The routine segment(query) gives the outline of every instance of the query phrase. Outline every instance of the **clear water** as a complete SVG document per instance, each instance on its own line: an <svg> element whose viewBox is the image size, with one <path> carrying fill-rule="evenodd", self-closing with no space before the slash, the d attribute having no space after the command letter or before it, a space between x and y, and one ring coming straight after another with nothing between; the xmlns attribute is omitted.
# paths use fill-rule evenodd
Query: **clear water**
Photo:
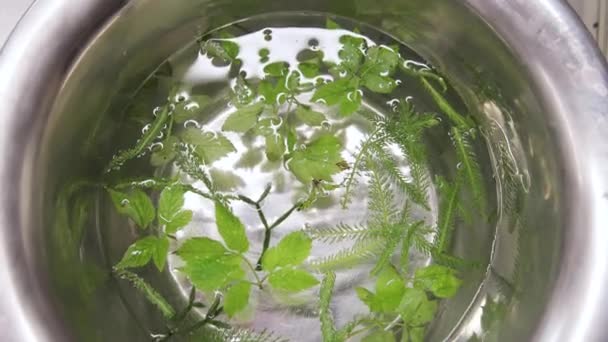
<svg viewBox="0 0 608 342"><path fill-rule="evenodd" d="M382 44L395 49L413 65L424 68L424 61L410 49L384 34L369 27L346 22L340 22L345 29L331 30L323 28L325 17L309 16L282 16L250 20L224 28L222 32L230 32L240 47L238 58L243 62L239 72L249 80L263 79L265 65L278 61L288 61L291 68L295 67L303 51L321 49L325 60L339 63L340 37L346 33L364 37L369 45ZM237 151L206 166L215 183L226 193L237 193L256 199L270 183L271 191L261 207L271 223L298 202L308 196L308 186L297 180L283 163L269 161L264 152L265 141L263 137L247 133L223 132ZM212 100L201 115L173 128L174 132L185 129L197 129L207 132L220 132L225 121L236 109L231 95L238 70L202 53L196 43L170 57L165 65L141 89L166 87L170 84L179 84L178 97L192 103L187 107L197 114L196 96L209 95ZM299 124L296 129L299 145L322 133L330 133L343 141L342 157L350 166L355 163L358 150L375 128L369 118L371 112L383 116L405 99L415 104L418 111L439 112L419 82L398 70L394 77L400 85L392 94L384 95L363 91L363 105L358 112L346 118L311 100L312 92L300 94L296 100L326 114L327 120L317 128ZM266 329L294 341L321 341L321 333L317 309L318 287L297 294L281 295L265 290L253 289L248 310L227 321L233 325L260 331ZM293 212L272 234L271 246L288 233L304 229L313 230L318 227L365 223L370 218L368 189L369 173L363 172L356 176L352 199L347 206L340 205L345 191L343 187L322 193L310 209ZM336 323L340 327L357 315L370 311L356 295L354 289L360 286L373 289L375 280L369 274L377 259L359 261L355 266L337 270L337 279L331 306ZM184 241L192 237L203 236L221 240L215 224L213 202L188 192L184 208L194 212L192 223L177 233L170 249L175 250ZM246 203L234 201L230 207L245 225L250 243L248 258L253 261L259 258L264 236L264 228L255 209ZM426 170L430 177L438 173L447 174L457 169L456 162L444 155L441 146L450 146L449 127L439 126L428 138L431 156L439 161ZM345 240L339 243L314 242L312 252L307 262L314 269L315 262L355 245L354 241ZM432 185L428 193L430 210L414 205L411 216L431 226L437 223L438 197ZM187 278L179 272L182 262L176 255L169 255L168 266L174 279L186 297L192 287ZM178 177L203 191L206 185L183 175L173 164L156 169L157 175ZM401 172L411 181L409 162L396 146L390 150ZM432 262L428 256L412 253L410 257L411 269ZM333 184L344 184L349 173L348 169L333 176ZM398 194L394 200L396 208L404 208L409 198ZM292 109L283 104L278 111L283 120ZM259 50L269 49L268 59L261 62ZM170 76L161 78L157 75L170 67ZM324 75L304 80L313 82L330 77ZM356 27L361 33L351 32ZM428 240L436 238L429 233ZM155 151L163 147L156 144ZM393 258L399 260L397 253Z"/></svg>

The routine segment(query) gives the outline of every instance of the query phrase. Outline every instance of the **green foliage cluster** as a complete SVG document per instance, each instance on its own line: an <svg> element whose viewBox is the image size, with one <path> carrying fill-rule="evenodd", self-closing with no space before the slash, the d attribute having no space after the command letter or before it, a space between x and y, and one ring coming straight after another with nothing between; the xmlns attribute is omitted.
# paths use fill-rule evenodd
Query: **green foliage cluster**
<svg viewBox="0 0 608 342"><path fill-rule="evenodd" d="M286 294L318 289L321 330L324 341L345 341L356 335L364 335L363 341L422 341L427 325L435 316L440 300L454 296L460 285L456 270L450 267L460 259L446 255L456 218L463 211L459 203L463 196L470 195L479 208L483 208L484 196L481 174L472 142L476 138L474 122L455 111L434 84L445 87L443 79L430 70L412 70L399 54L398 47L372 45L359 34L345 34L341 37L340 64L324 62L322 50L293 67L283 62L265 64L263 80L252 80L237 75L232 91L233 112L225 119L220 132L206 131L187 125L177 130L178 125L197 118L212 101L206 96L177 96L175 88L169 95L166 103L157 108L153 122L142 131L142 136L133 147L119 152L107 166L108 173L117 173L129 161L149 154L151 165L158 167L172 163L182 173L202 182L207 189L201 190L174 179L150 179L113 182L105 186L118 214L127 215L142 237L130 245L114 267L116 276L131 283L174 324L163 339L211 327L217 340L236 336L241 340L263 341L276 339L274 335L234 329L217 318L224 314L229 318L242 314L251 304L256 291L273 291ZM399 70L418 79L448 120L448 125L459 165L456 177L451 181L436 179L442 204L436 228L411 218L410 210L413 205L429 209L428 197L432 183L426 167L425 132L441 124L437 113L418 113L410 101L404 99L386 115L365 114L361 107L364 93L390 94L399 86L395 75ZM269 184L257 201L235 192L241 181L236 175L225 175L212 168L214 163L237 150L224 132L254 135L265 139L264 151L251 148L239 162L240 167L249 168L266 158L268 162L279 163L307 188L308 197L299 201L271 223L266 217L261 204L273 190ZM286 235L275 244L271 244L271 233L296 210L306 210L317 200L320 193L342 189L341 205L345 210L351 203L357 182L367 181L369 219L357 225L342 224L332 227L310 227ZM330 307L336 275L332 272L371 260L376 261L370 275L377 277L375 289L356 288L357 295L369 308L369 315L357 318L340 328L335 326ZM194 285L188 306L177 314L170 304L134 271L151 263L162 272L170 252L184 261L180 270ZM363 141L352 164L343 159L343 142L339 137L324 130L333 110L342 118L360 113L375 125L375 130ZM184 196L188 191L214 203L216 229L221 239L193 236L171 251L175 235L193 220L193 212L184 208ZM203 54L239 69L239 45L225 36L199 42ZM231 208L236 200L255 208L264 231L264 242L260 251L250 243L246 226ZM322 259L309 260L313 243L333 243L352 240L354 246ZM433 256L437 264L409 271L409 256L412 249ZM206 307L205 317L193 326L185 326L185 318L194 307ZM309 139L297 135L297 125L307 125L316 131ZM399 166L399 157L409 161L410 171L407 175ZM194 302L195 292L201 292L210 303ZM331 81L312 82L313 77L332 75ZM263 49L258 52L262 61L267 61L270 51ZM344 182L334 183L335 175L344 173ZM309 93L311 101L304 103L299 97ZM337 24L328 19L328 29L337 28ZM394 254L401 257L397 266L393 259ZM256 263L251 255L260 255ZM323 104L324 112L317 110Z"/></svg>

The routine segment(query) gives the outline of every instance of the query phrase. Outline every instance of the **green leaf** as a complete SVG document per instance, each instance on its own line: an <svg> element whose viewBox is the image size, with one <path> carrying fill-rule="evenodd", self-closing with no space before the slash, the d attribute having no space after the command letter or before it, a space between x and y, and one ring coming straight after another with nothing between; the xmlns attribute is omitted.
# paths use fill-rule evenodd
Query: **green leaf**
<svg viewBox="0 0 608 342"><path fill-rule="evenodd" d="M161 238L153 236L149 236L135 242L128 248L120 262L115 267L119 269L133 268L145 266L152 259L159 270L162 271L164 267L169 245L167 239L163 237Z"/></svg>
<svg viewBox="0 0 608 342"><path fill-rule="evenodd" d="M215 217L218 230L224 241L229 249L242 253L246 252L249 248L249 242L246 234L245 227L238 217L235 216L230 209L220 202L215 202Z"/></svg>
<svg viewBox="0 0 608 342"><path fill-rule="evenodd" d="M262 112L264 108L264 102L258 102L248 106L243 107L239 109L228 117L224 123L222 127L222 131L230 131L244 133L251 129L256 125L259 116Z"/></svg>
<svg viewBox="0 0 608 342"><path fill-rule="evenodd" d="M410 341L411 342L424 342L425 332L425 328L423 327L412 327L408 329L408 330Z"/></svg>
<svg viewBox="0 0 608 342"><path fill-rule="evenodd" d="M283 268L271 273L268 279L273 288L280 290L283 290L291 292L298 292L317 285L319 282L316 278L306 271L287 268Z"/></svg>
<svg viewBox="0 0 608 342"><path fill-rule="evenodd" d="M202 159L204 163L208 165L222 158L232 152L236 152L234 145L224 136L222 134L210 132L204 132L196 128L190 127L181 132L181 136L184 142L195 146L195 153Z"/></svg>
<svg viewBox="0 0 608 342"><path fill-rule="evenodd" d="M166 223L165 228L165 232L168 234L173 234L191 222L194 213L190 210L184 210L179 212L172 218L170 222Z"/></svg>
<svg viewBox="0 0 608 342"><path fill-rule="evenodd" d="M269 64L264 67L264 71L268 76L277 77L281 77L287 75L288 71L289 64L285 62L275 62L270 64Z"/></svg>
<svg viewBox="0 0 608 342"><path fill-rule="evenodd" d="M358 84L356 80L346 79L338 79L338 80L321 85L316 90L311 100L317 102L323 100L327 106L339 105L339 111L342 116L347 116L355 112L361 106L361 95L358 89Z"/></svg>
<svg viewBox="0 0 608 342"><path fill-rule="evenodd" d="M130 193L125 193L109 189L110 196L116 208L119 213L127 216L133 220L137 226L145 230L155 218L155 209L150 199L145 192L138 190L134 190Z"/></svg>
<svg viewBox="0 0 608 342"><path fill-rule="evenodd" d="M390 312L394 312L398 305L400 300L402 297L405 290L405 285L401 277L392 265L385 267L381 273L378 276L376 284L376 299L382 308L382 311L389 313Z"/></svg>
<svg viewBox="0 0 608 342"><path fill-rule="evenodd" d="M202 44L202 48L209 56L214 57L220 58L227 61L233 61L237 57L239 52L239 48L238 44L232 41L226 40L217 40L208 40Z"/></svg>
<svg viewBox="0 0 608 342"><path fill-rule="evenodd" d="M394 79L387 77L374 74L367 74L364 79L363 83L366 87L372 91L377 93L388 94L394 91L397 85Z"/></svg>
<svg viewBox="0 0 608 342"><path fill-rule="evenodd" d="M312 241L304 232L296 231L287 235L275 246L268 249L264 255L262 262L263 270L271 271L278 267L291 266L295 266L300 264L306 260L310 253L312 245Z"/></svg>
<svg viewBox="0 0 608 342"><path fill-rule="evenodd" d="M251 104L257 96L255 92L254 92L252 88L243 77L240 76L236 78L235 86L233 87L234 99L234 103L237 108Z"/></svg>
<svg viewBox="0 0 608 342"><path fill-rule="evenodd" d="M177 251L177 253L184 262L189 263L198 260L217 259L229 254L225 247L218 241L205 237L194 237L196 238L191 238L184 242L181 247Z"/></svg>
<svg viewBox="0 0 608 342"><path fill-rule="evenodd" d="M184 194L185 192L183 188L179 186L168 186L163 189L160 195L158 205L158 215L159 221L163 224L170 222L173 217L180 211L184 203Z"/></svg>
<svg viewBox="0 0 608 342"><path fill-rule="evenodd" d="M328 17L327 19L326 17L326 28L329 29L340 29L341 27L334 21Z"/></svg>
<svg viewBox="0 0 608 342"><path fill-rule="evenodd" d="M213 182L214 186L217 191L225 191L223 192L233 191L240 187L244 186L245 184L244 180L236 174L230 171L224 170L219 170L214 168L210 170L210 175Z"/></svg>
<svg viewBox="0 0 608 342"><path fill-rule="evenodd" d="M462 283L462 281L455 276L455 271L445 266L437 265L431 265L426 267L417 269L415 275L414 286L418 288L430 291L438 298L448 298L452 297L456 294Z"/></svg>
<svg viewBox="0 0 608 342"><path fill-rule="evenodd" d="M340 167L337 164L342 161L341 152L341 142L337 137L330 135L324 135L307 145L305 149L301 149L294 151L288 165L289 168L299 181L309 185L313 180L324 180L330 182L332 181L332 175L341 171Z"/></svg>
<svg viewBox="0 0 608 342"><path fill-rule="evenodd" d="M286 100L286 96L284 96L288 91L286 87L286 83L287 81L285 77L277 79L275 86L270 81L266 79L260 82L258 86L258 93L264 97L264 102L269 105L283 104Z"/></svg>
<svg viewBox="0 0 608 342"><path fill-rule="evenodd" d="M169 136L163 143L163 148L155 151L151 154L150 158L150 162L152 166L158 167L163 166L175 159L176 154L175 149L175 145L179 140L173 136Z"/></svg>
<svg viewBox="0 0 608 342"><path fill-rule="evenodd" d="M379 329L375 329L373 332L364 337L361 341L362 342L393 342L396 340L392 332Z"/></svg>
<svg viewBox="0 0 608 342"><path fill-rule="evenodd" d="M236 168L252 169L253 168L262 162L263 158L263 152L258 148L251 148L245 152L237 162L235 165Z"/></svg>
<svg viewBox="0 0 608 342"><path fill-rule="evenodd" d="M182 102L175 105L175 109L172 113L174 119L176 123L183 123L188 120L198 120L204 112L204 110L211 102L211 97L204 95L196 95L191 97L187 100Z"/></svg>
<svg viewBox="0 0 608 342"><path fill-rule="evenodd" d="M395 51L383 46L374 46L369 48L366 55L366 59L362 68L363 72L362 76L367 76L367 74L371 74L383 76L391 76L394 72L400 61L399 55Z"/></svg>
<svg viewBox="0 0 608 342"><path fill-rule="evenodd" d="M303 106L298 106L295 112L297 118L304 123L310 126L320 126L326 119L325 115L319 112L317 112Z"/></svg>
<svg viewBox="0 0 608 342"><path fill-rule="evenodd" d="M282 159L286 149L284 136L282 135L283 129L283 121L278 119L272 119L268 118L260 121L257 128L258 128L259 133L265 137L266 156L269 161L278 161Z"/></svg>
<svg viewBox="0 0 608 342"><path fill-rule="evenodd" d="M248 303L251 289L251 284L246 282L240 282L231 286L226 292L224 300L224 310L229 317L233 317L237 313L245 309Z"/></svg>
<svg viewBox="0 0 608 342"><path fill-rule="evenodd" d="M219 289L227 285L230 281L242 279L245 275L241 265L242 260L240 256L236 255L226 255L216 258L194 258L188 261L185 266L180 269L190 280L196 288L205 291L211 291Z"/></svg>
<svg viewBox="0 0 608 342"><path fill-rule="evenodd" d="M437 302L428 300L425 292L419 289L411 288L406 288L402 298L398 306L398 311L405 322L408 325L416 326L423 325L432 321L436 313L437 307Z"/></svg>
<svg viewBox="0 0 608 342"><path fill-rule="evenodd" d="M363 303L367 305L371 312L382 312L382 304L381 302L377 300L376 295L372 292L362 287L356 287L355 290L358 297Z"/></svg>
<svg viewBox="0 0 608 342"><path fill-rule="evenodd" d="M339 56L341 60L340 66L350 73L356 73L363 61L364 55L363 51L366 47L366 42L363 38L346 35L340 37L340 41L343 45L341 50L339 52Z"/></svg>
<svg viewBox="0 0 608 342"><path fill-rule="evenodd" d="M304 76L308 78L312 78L318 75L319 75L319 68L320 70L318 63L304 62L298 64L298 68Z"/></svg>

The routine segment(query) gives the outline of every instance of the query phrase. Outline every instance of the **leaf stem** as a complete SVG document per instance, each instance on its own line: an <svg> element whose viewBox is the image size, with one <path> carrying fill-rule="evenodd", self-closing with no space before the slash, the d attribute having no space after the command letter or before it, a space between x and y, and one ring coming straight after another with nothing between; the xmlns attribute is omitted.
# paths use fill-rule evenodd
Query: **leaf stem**
<svg viewBox="0 0 608 342"><path fill-rule="evenodd" d="M238 255L244 260L246 264L253 274L256 280L256 283L251 282L253 283L251 284L258 286L262 291L263 287L263 280L260 279L256 271L256 269L251 263L244 255L240 254Z"/></svg>

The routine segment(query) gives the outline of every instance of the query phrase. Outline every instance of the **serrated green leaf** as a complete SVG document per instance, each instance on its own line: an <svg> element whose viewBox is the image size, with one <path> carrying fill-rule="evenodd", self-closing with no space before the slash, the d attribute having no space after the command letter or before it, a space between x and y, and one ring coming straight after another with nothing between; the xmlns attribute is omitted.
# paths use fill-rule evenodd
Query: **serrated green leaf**
<svg viewBox="0 0 608 342"><path fill-rule="evenodd" d="M237 168L251 169L253 168L261 163L263 159L263 155L262 151L258 148L251 148L244 153L234 166Z"/></svg>
<svg viewBox="0 0 608 342"><path fill-rule="evenodd" d="M419 326L428 323L433 320L437 309L437 301L429 301L424 291L416 288L406 288L397 309L403 319L407 325Z"/></svg>
<svg viewBox="0 0 608 342"><path fill-rule="evenodd" d="M133 268L145 266L152 259L157 267L161 272L164 267L169 246L167 238L162 237L149 236L135 242L128 248L120 262L115 267L119 269Z"/></svg>
<svg viewBox="0 0 608 342"><path fill-rule="evenodd" d="M181 132L181 136L184 142L195 146L195 153L202 159L204 163L208 165L222 158L232 152L236 152L234 145L226 137L219 133L204 132L196 128L190 127Z"/></svg>
<svg viewBox="0 0 608 342"><path fill-rule="evenodd" d="M303 232L297 231L289 234L279 241L277 245L268 249L264 255L262 262L264 270L271 271L278 267L291 266L296 266L304 262L309 255L312 247L312 240Z"/></svg>
<svg viewBox="0 0 608 342"><path fill-rule="evenodd" d="M110 196L116 208L119 213L127 216L133 220L137 226L143 229L146 229L156 216L155 209L150 199L146 193L138 189L134 190L130 193L125 193L109 189Z"/></svg>
<svg viewBox="0 0 608 342"><path fill-rule="evenodd" d="M363 51L366 47L366 42L363 38L345 35L340 38L340 42L343 44L341 49L339 52L339 56L341 60L340 66L350 73L355 73L359 68L363 62L364 57L364 53Z"/></svg>
<svg viewBox="0 0 608 342"><path fill-rule="evenodd" d="M229 288L226 292L224 299L224 310L230 318L237 313L245 309L248 305L251 288L251 284L246 282L239 282L229 287Z"/></svg>
<svg viewBox="0 0 608 342"><path fill-rule="evenodd" d="M211 102L211 97L204 95L194 95L187 100L182 102L175 105L175 108L172 114L176 123L183 123L188 120L199 120L204 112L204 110Z"/></svg>
<svg viewBox="0 0 608 342"><path fill-rule="evenodd" d="M282 120L274 119L262 119L258 125L258 130L261 135L265 137L266 158L267 157L269 161L277 161L281 160L286 151L285 140L284 136L282 134L284 125Z"/></svg>
<svg viewBox="0 0 608 342"><path fill-rule="evenodd" d="M152 258L155 265L159 271L163 271L165 266L169 249L169 240L165 237L158 238L156 247L153 251Z"/></svg>
<svg viewBox="0 0 608 342"><path fill-rule="evenodd" d="M178 144L178 139L173 136L169 136L163 143L163 148L155 151L151 154L150 158L150 162L152 166L158 167L163 166L175 159L176 153L174 147L177 142Z"/></svg>
<svg viewBox="0 0 608 342"><path fill-rule="evenodd" d="M287 268L282 268L272 273L271 273L268 279L273 288L291 292L298 292L317 285L319 282L316 278L306 271Z"/></svg>
<svg viewBox="0 0 608 342"><path fill-rule="evenodd" d="M383 311L388 313L390 312L394 312L397 307L402 296L405 290L405 284L401 277L391 265L382 270L378 276L376 283L376 299L381 306Z"/></svg>
<svg viewBox="0 0 608 342"><path fill-rule="evenodd" d="M304 62L298 64L298 68L305 77L310 78L311 78L315 77L319 75L319 68L320 70L318 63Z"/></svg>
<svg viewBox="0 0 608 342"><path fill-rule="evenodd" d="M326 119L325 115L319 112L310 109L303 106L298 106L295 112L297 118L304 123L311 126L320 126Z"/></svg>
<svg viewBox="0 0 608 342"><path fill-rule="evenodd" d="M264 102L258 102L251 105L239 108L236 112L232 113L225 121L222 127L222 131L230 131L244 133L251 129L256 125L259 116L262 112L264 108Z"/></svg>
<svg viewBox="0 0 608 342"><path fill-rule="evenodd" d="M370 73L365 76L363 82L364 86L370 90L377 93L386 94L393 92L397 85L394 79L390 77L382 76Z"/></svg>
<svg viewBox="0 0 608 342"><path fill-rule="evenodd" d="M340 141L337 137L330 135L324 135L307 145L305 149L300 149L293 152L290 160L288 166L292 173L302 182L309 185L313 180L324 180L330 182L332 181L332 175L341 171L340 167L337 164L342 161L341 152L342 145Z"/></svg>
<svg viewBox="0 0 608 342"><path fill-rule="evenodd" d="M215 39L213 40L208 40L202 44L202 48L209 56L224 59L222 60L233 61L237 57L239 52L239 48L238 44L232 41Z"/></svg>
<svg viewBox="0 0 608 342"><path fill-rule="evenodd" d="M229 254L225 247L218 241L205 237L194 237L196 238L191 238L185 241L177 251L177 255L179 255L181 259L188 263L192 262L196 260L217 259Z"/></svg>
<svg viewBox="0 0 608 342"><path fill-rule="evenodd" d="M238 217L235 216L230 209L220 202L215 202L215 217L218 230L228 248L235 251L242 253L246 252L249 248L249 242L246 234L245 227Z"/></svg>
<svg viewBox="0 0 608 342"><path fill-rule="evenodd" d="M196 288L205 291L211 291L219 289L227 285L230 281L242 279L245 275L241 265L242 260L240 256L236 255L227 255L216 258L194 258L188 261L185 266L180 269L190 280Z"/></svg>
<svg viewBox="0 0 608 342"><path fill-rule="evenodd" d="M176 185L174 186L168 186L164 188L160 195L158 205L158 217L161 224L165 224L171 220L181 209L184 203L184 188Z"/></svg>
<svg viewBox="0 0 608 342"><path fill-rule="evenodd" d="M426 267L417 269L415 275L414 286L418 288L430 291L438 298L448 298L452 297L456 294L462 283L462 281L456 277L454 270L445 266L437 265L431 265Z"/></svg>
<svg viewBox="0 0 608 342"><path fill-rule="evenodd" d="M317 102L323 100L327 106L339 105L339 110L341 115L346 116L352 114L361 106L361 95L359 92L356 80L344 79L338 79L338 80L321 85L316 90L311 100Z"/></svg>
<svg viewBox="0 0 608 342"><path fill-rule="evenodd" d="M263 96L265 104L274 105L281 104L285 102L286 98L285 93L286 95L288 91L286 85L287 81L285 77L280 77L276 82L276 84L272 84L270 80L266 79L260 82L258 86L258 91L259 95Z"/></svg>
<svg viewBox="0 0 608 342"><path fill-rule="evenodd" d="M172 218L170 222L166 223L165 228L165 232L168 234L173 234L191 222L194 213L190 210L184 210L179 212Z"/></svg>
<svg viewBox="0 0 608 342"><path fill-rule="evenodd" d="M236 189L245 185L244 181L241 177L234 173L230 171L224 170L219 170L214 168L209 171L210 175L216 190L219 191L223 191L227 192L236 190Z"/></svg>
<svg viewBox="0 0 608 342"><path fill-rule="evenodd" d="M368 74L371 74L383 76L391 76L394 72L399 63L400 57L395 51L383 46L375 46L368 49L366 56L366 59L362 68L363 72L362 76L364 77Z"/></svg>
<svg viewBox="0 0 608 342"><path fill-rule="evenodd" d="M289 66L288 63L284 62L275 62L270 64L269 64L264 67L264 71L268 76L277 77L281 77L287 75Z"/></svg>
<svg viewBox="0 0 608 342"><path fill-rule="evenodd" d="M376 329L362 339L361 342L394 342L395 338L392 332L383 330L381 329Z"/></svg>

